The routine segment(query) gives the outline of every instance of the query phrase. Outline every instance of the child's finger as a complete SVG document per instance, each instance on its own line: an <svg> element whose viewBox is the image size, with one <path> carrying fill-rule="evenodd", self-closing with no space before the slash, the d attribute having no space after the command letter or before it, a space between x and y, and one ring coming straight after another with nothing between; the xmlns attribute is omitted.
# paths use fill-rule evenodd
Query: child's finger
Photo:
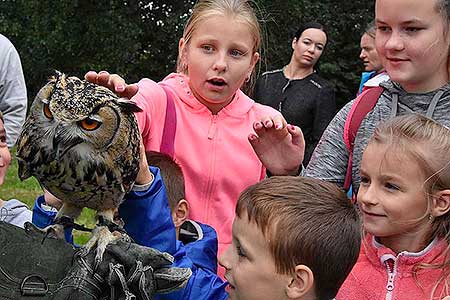
<svg viewBox="0 0 450 300"><path fill-rule="evenodd" d="M258 136L256 134L252 133L248 135L248 139L250 143L253 147L257 146L257 143L258 145L260 141Z"/></svg>
<svg viewBox="0 0 450 300"><path fill-rule="evenodd" d="M262 121L257 121L253 123L253 128L258 135L262 133L265 129L263 124Z"/></svg>
<svg viewBox="0 0 450 300"><path fill-rule="evenodd" d="M288 130L291 135L292 139L292 143L296 145L304 145L305 143L303 134L301 130L298 126L290 125L291 124L287 125L287 127Z"/></svg>
<svg viewBox="0 0 450 300"><path fill-rule="evenodd" d="M273 127L274 125L273 121L271 117L264 117L261 121L261 122L264 126L264 127L268 129Z"/></svg>
<svg viewBox="0 0 450 300"><path fill-rule="evenodd" d="M139 89L137 84L129 84L125 86L125 91L120 95L129 99L131 99L136 93L137 95L138 89Z"/></svg>
<svg viewBox="0 0 450 300"><path fill-rule="evenodd" d="M84 77L87 81L92 83L96 83L96 78L97 80L98 73L94 71L88 71L85 75Z"/></svg>
<svg viewBox="0 0 450 300"><path fill-rule="evenodd" d="M100 85L108 87L109 82L110 78L110 74L106 71L103 70L99 72L96 81L97 81L96 83Z"/></svg>
<svg viewBox="0 0 450 300"><path fill-rule="evenodd" d="M118 75L116 74L110 74L112 75L108 75L108 86L110 86L112 87L114 92L119 93L123 93L125 90L127 85L126 84L124 79Z"/></svg>
<svg viewBox="0 0 450 300"><path fill-rule="evenodd" d="M282 115L275 115L272 119L273 124L274 128L278 130L282 129L287 125L286 121L283 117Z"/></svg>

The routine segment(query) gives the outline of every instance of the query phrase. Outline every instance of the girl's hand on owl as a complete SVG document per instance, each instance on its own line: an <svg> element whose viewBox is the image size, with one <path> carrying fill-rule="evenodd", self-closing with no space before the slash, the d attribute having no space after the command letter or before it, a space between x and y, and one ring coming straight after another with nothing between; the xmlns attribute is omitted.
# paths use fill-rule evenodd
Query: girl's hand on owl
<svg viewBox="0 0 450 300"><path fill-rule="evenodd" d="M96 71L90 71L85 74L85 79L90 82L106 87L115 93L120 97L122 97L130 99L138 92L138 88L137 84L127 84L123 78L116 74L110 74L106 71L94 72Z"/></svg>

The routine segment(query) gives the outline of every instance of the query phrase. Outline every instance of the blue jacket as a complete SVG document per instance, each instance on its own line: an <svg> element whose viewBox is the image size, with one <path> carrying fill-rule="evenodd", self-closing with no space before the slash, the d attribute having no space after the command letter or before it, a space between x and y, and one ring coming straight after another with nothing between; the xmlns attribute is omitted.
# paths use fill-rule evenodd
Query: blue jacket
<svg viewBox="0 0 450 300"><path fill-rule="evenodd" d="M370 79L376 75L378 73L375 71L372 71L368 72L363 72L361 76L361 79L357 95L359 95L361 93L365 83Z"/></svg>
<svg viewBox="0 0 450 300"><path fill-rule="evenodd" d="M136 187L126 195L126 199L119 208L119 214L125 223L124 228L133 239L139 244L154 248L170 254L174 257L173 266L192 269L192 275L184 289L162 295L154 295L154 300L185 300L220 300L227 299L225 288L227 284L216 274L217 266L217 235L212 227L202 224L198 224L201 229L197 233L200 238L185 245L176 239L175 227L172 220L171 211L169 207L165 187L159 169L154 167L149 167L155 178L150 187L142 190ZM52 224L56 212L46 210L42 208L43 195L36 200L33 210L33 223L41 228Z"/></svg>

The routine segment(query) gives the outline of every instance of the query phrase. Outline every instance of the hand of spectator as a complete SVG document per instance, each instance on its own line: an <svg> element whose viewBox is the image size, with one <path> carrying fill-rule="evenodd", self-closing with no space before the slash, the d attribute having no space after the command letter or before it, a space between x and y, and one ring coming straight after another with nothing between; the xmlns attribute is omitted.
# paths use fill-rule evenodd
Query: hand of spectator
<svg viewBox="0 0 450 300"><path fill-rule="evenodd" d="M138 88L137 84L127 84L123 78L116 74L110 74L106 71L101 71L98 73L94 71L90 71L85 74L85 79L90 82L106 87L115 93L120 97L122 97L130 99L138 92Z"/></svg>
<svg viewBox="0 0 450 300"><path fill-rule="evenodd" d="M270 173L274 175L296 175L303 160L305 148L305 143L303 135L299 127L287 124L284 118L280 114L273 117L265 117L258 121L254 122L253 126L256 134L250 134L248 138L255 152L261 161Z"/></svg>

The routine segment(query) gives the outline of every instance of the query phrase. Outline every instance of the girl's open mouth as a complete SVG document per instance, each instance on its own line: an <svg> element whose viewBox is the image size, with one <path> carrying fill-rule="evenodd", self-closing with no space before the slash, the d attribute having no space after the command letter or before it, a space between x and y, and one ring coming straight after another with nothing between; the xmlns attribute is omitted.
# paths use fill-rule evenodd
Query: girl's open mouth
<svg viewBox="0 0 450 300"><path fill-rule="evenodd" d="M227 84L226 83L224 80L220 79L209 79L211 80L207 80L207 82L215 86L217 86L221 87Z"/></svg>

